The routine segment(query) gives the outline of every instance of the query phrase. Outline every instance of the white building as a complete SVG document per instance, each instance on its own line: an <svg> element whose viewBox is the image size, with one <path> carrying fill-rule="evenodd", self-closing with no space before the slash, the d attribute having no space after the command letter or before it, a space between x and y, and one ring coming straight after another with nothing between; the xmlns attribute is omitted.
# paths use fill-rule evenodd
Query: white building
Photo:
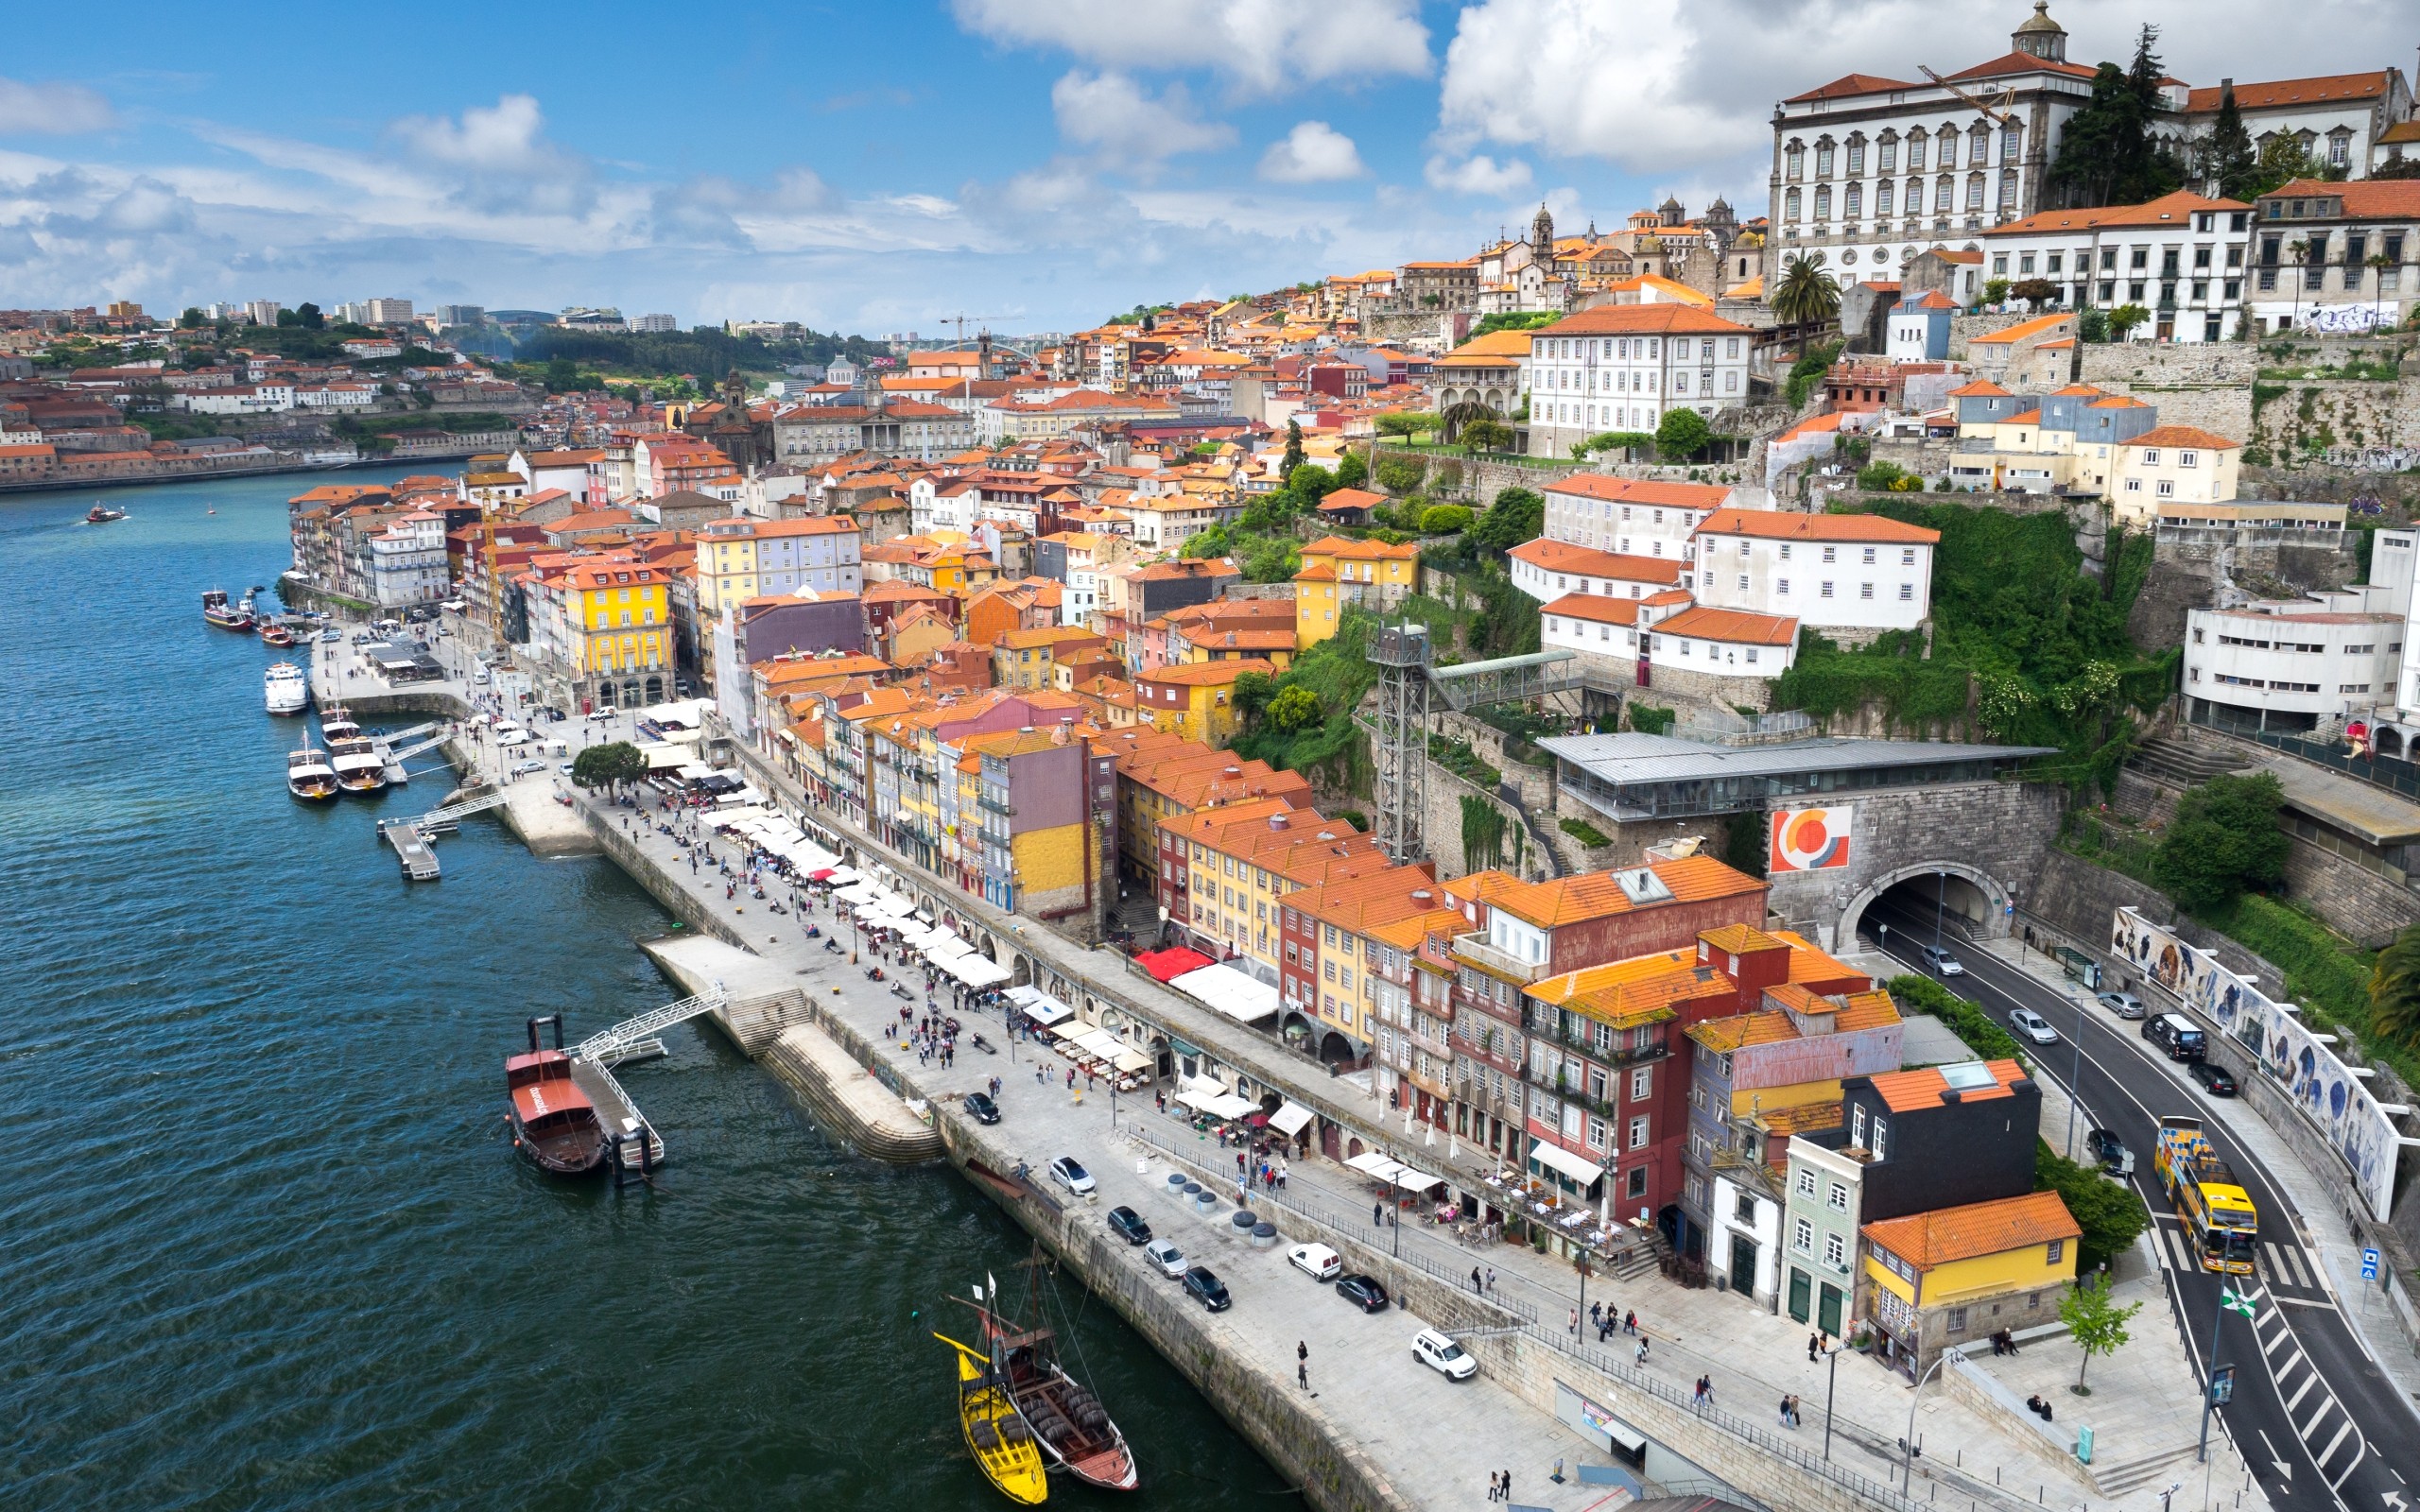
<svg viewBox="0 0 2420 1512"><path fill-rule="evenodd" d="M2366 715L2380 703L2394 701L2410 611L2393 612L2384 608L2385 590L2354 588L2294 600L2258 600L2234 609L2192 610L2187 616L2184 690L2197 716L2239 728L2307 731L2326 719Z"/></svg>
<svg viewBox="0 0 2420 1512"><path fill-rule="evenodd" d="M2152 319L2134 333L2137 337L2189 342L2232 338L2243 300L2252 205L2180 191L2144 204L2041 212L1982 233L1987 277L2019 284L2038 278L2058 287L2057 302L2074 309L2136 304L2152 312Z"/></svg>
<svg viewBox="0 0 2420 1512"><path fill-rule="evenodd" d="M1863 640L1884 631L1915 629L1928 618L1931 569L1939 533L1877 515L1814 515L1759 510L1723 509L1709 517L1698 530L1695 595L1700 605L1795 620L1833 639Z"/></svg>
<svg viewBox="0 0 2420 1512"><path fill-rule="evenodd" d="M1713 485L1622 478L1581 472L1546 487L1543 536L1547 540L1625 556L1687 561L1693 556L1695 532L1706 517L1719 509L1745 507L1750 501L1737 489Z"/></svg>
<svg viewBox="0 0 2420 1512"><path fill-rule="evenodd" d="M630 321L630 329L638 333L669 333L678 330L676 317L667 313L650 313L640 316Z"/></svg>
<svg viewBox="0 0 2420 1512"><path fill-rule="evenodd" d="M245 313L251 323L266 326L274 326L283 308L279 301L271 300L256 300L246 302Z"/></svg>
<svg viewBox="0 0 2420 1512"><path fill-rule="evenodd" d="M1685 569L1680 560L1635 555L1628 556L1542 537L1514 547L1508 553L1510 576L1516 588L1544 603L1572 593L1635 599L1678 585Z"/></svg>
<svg viewBox="0 0 2420 1512"><path fill-rule="evenodd" d="M379 393L375 384L335 383L323 385L298 387L293 391L296 407L332 409L365 409L374 405Z"/></svg>
<svg viewBox="0 0 2420 1512"><path fill-rule="evenodd" d="M409 299L389 297L371 299L364 302L365 323L372 325L408 325L414 321L413 302Z"/></svg>
<svg viewBox="0 0 2420 1512"><path fill-rule="evenodd" d="M1775 679L1793 665L1800 621L1795 618L1705 607L1700 604L1664 614L1652 620L1645 649L1652 666L1723 678Z"/></svg>
<svg viewBox="0 0 2420 1512"><path fill-rule="evenodd" d="M1599 670L1613 678L1634 682L1643 601L1576 593L1548 601L1541 609L1541 649L1570 650L1605 664ZM1662 591L1685 603L1685 595L1674 590Z"/></svg>
<svg viewBox="0 0 2420 1512"><path fill-rule="evenodd" d="M2294 327L2325 332L2360 332L2401 324L2420 295L2420 180L2401 179L2353 182L2294 181L2260 198L2256 212L2250 310L2267 332Z"/></svg>
<svg viewBox="0 0 2420 1512"><path fill-rule="evenodd" d="M296 391L291 384L263 384L176 391L170 397L170 406L179 411L208 415L237 415L284 412L296 406Z"/></svg>
<svg viewBox="0 0 2420 1512"><path fill-rule="evenodd" d="M2357 180L2364 178L2383 158L2377 147L2393 127L2412 117L2412 93L2398 68L2369 72L2235 85L2230 81L2190 91L2188 105L2197 136L2207 131L2229 87L2256 153L2280 137L2292 138L2314 163Z"/></svg>
<svg viewBox="0 0 2420 1512"><path fill-rule="evenodd" d="M1575 444L1607 431L1654 432L1669 410L1687 407L1710 419L1719 409L1745 403L1754 332L1691 304L1603 305L1580 312L1534 333L1530 366L1530 451L1532 455L1565 457Z"/></svg>
<svg viewBox="0 0 2420 1512"><path fill-rule="evenodd" d="M2117 445L2107 494L2118 521L2135 527L2155 520L2162 506L2226 503L2236 499L2242 443L2189 425L2161 425L2121 442Z"/></svg>
<svg viewBox="0 0 2420 1512"><path fill-rule="evenodd" d="M1706 1232L1707 1274L1723 1278L1736 1288L1733 1244L1742 1242L1752 1246L1753 1262L1750 1299L1762 1307L1774 1299L1780 1278L1782 1206L1763 1191L1717 1172L1713 1181L1712 1221Z"/></svg>
<svg viewBox="0 0 2420 1512"><path fill-rule="evenodd" d="M397 607L444 599L448 591L443 516L430 511L417 510L392 518L382 532L369 539L374 601L381 607Z"/></svg>

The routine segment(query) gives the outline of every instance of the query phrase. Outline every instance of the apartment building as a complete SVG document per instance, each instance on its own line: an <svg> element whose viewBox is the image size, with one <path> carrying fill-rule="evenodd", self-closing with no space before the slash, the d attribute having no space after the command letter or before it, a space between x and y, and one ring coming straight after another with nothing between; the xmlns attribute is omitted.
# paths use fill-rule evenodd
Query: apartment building
<svg viewBox="0 0 2420 1512"><path fill-rule="evenodd" d="M1743 507L1738 490L1721 486L1615 477L1581 472L1546 486L1543 540L1629 557L1686 562L1693 558L1696 532L1701 524L1718 510Z"/></svg>
<svg viewBox="0 0 2420 1512"><path fill-rule="evenodd" d="M1608 431L1654 432L1669 410L1687 407L1709 419L1720 408L1745 403L1754 332L1690 303L1603 305L1579 312L1535 333L1530 362L1530 454L1538 456L1566 458L1576 444Z"/></svg>
<svg viewBox="0 0 2420 1512"><path fill-rule="evenodd" d="M1176 864L1168 919L1179 940L1216 958L1238 965L1273 987L1281 981L1283 899L1299 890L1383 869L1391 864L1371 836L1345 820L1326 818L1314 808L1296 808L1285 798L1265 798L1193 812L1163 825L1164 850Z"/></svg>
<svg viewBox="0 0 2420 1512"><path fill-rule="evenodd" d="M1837 640L1864 640L1890 630L1914 629L1928 618L1933 553L1939 533L1878 515L1816 515L1760 510L1723 509L1708 516L1697 531L1696 598L1703 606L1798 621Z"/></svg>

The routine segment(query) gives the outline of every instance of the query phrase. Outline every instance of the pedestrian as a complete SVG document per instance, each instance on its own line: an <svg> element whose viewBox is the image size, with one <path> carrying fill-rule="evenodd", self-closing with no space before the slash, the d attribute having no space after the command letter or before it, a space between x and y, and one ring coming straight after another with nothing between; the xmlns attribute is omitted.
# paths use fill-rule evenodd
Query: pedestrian
<svg viewBox="0 0 2420 1512"><path fill-rule="evenodd" d="M1645 1336L1641 1336L1635 1348L1634 1362L1638 1366L1643 1366L1648 1363L1649 1355L1649 1341Z"/></svg>
<svg viewBox="0 0 2420 1512"><path fill-rule="evenodd" d="M1383 1227L1383 1203L1374 1203L1373 1215L1374 1227Z"/></svg>
<svg viewBox="0 0 2420 1512"><path fill-rule="evenodd" d="M1307 1368L1306 1362L1298 1362L1298 1381L1303 1389L1307 1389Z"/></svg>
<svg viewBox="0 0 2420 1512"><path fill-rule="evenodd" d="M1791 1426L1791 1398L1785 1394L1780 1400L1778 1410L1778 1423L1785 1428Z"/></svg>
<svg viewBox="0 0 2420 1512"><path fill-rule="evenodd" d="M1481 1274L1478 1268L1475 1266L1471 1274L1471 1279L1475 1294L1483 1295L1483 1286Z"/></svg>
<svg viewBox="0 0 2420 1512"><path fill-rule="evenodd" d="M1500 1471L1501 1495L1500 1499L1509 1503L1511 1495L1511 1475L1509 1469Z"/></svg>
<svg viewBox="0 0 2420 1512"><path fill-rule="evenodd" d="M1789 1424L1793 1430L1801 1426L1800 1397L1794 1393L1786 1398Z"/></svg>
<svg viewBox="0 0 2420 1512"><path fill-rule="evenodd" d="M1489 1501L1494 1502L1500 1500L1501 1488L1496 1472L1489 1472Z"/></svg>
<svg viewBox="0 0 2420 1512"><path fill-rule="evenodd" d="M1046 1084L1046 1068L1037 1065L1035 1072L1035 1079L1038 1084Z"/></svg>
<svg viewBox="0 0 2420 1512"><path fill-rule="evenodd" d="M1634 1311L1625 1313L1624 1318L1624 1332L1628 1333L1637 1333L1635 1314Z"/></svg>
<svg viewBox="0 0 2420 1512"><path fill-rule="evenodd" d="M1487 1292L1492 1293L1495 1290L1497 1277L1494 1267L1487 1267L1485 1275L1485 1285Z"/></svg>
<svg viewBox="0 0 2420 1512"><path fill-rule="evenodd" d="M1810 1333L1807 1343L1807 1358L1810 1363L1815 1363L1819 1360L1820 1345L1820 1334Z"/></svg>
<svg viewBox="0 0 2420 1512"><path fill-rule="evenodd" d="M1702 1375L1695 1383L1693 1393L1693 1407L1702 1411L1706 1404L1707 1391L1707 1379Z"/></svg>
<svg viewBox="0 0 2420 1512"><path fill-rule="evenodd" d="M1603 1305L1601 1301L1592 1302L1589 1312L1592 1327L1597 1326L1600 1323Z"/></svg>

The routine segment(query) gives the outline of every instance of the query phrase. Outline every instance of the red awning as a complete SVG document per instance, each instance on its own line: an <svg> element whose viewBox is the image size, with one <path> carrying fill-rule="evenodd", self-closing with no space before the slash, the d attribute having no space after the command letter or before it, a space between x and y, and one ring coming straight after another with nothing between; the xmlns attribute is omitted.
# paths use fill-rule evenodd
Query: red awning
<svg viewBox="0 0 2420 1512"><path fill-rule="evenodd" d="M823 881L831 877L837 868L827 868L809 872L806 880L818 882Z"/></svg>
<svg viewBox="0 0 2420 1512"><path fill-rule="evenodd" d="M1215 964L1210 958L1195 951L1181 947L1173 947L1160 951L1141 954L1133 958L1156 980L1166 983L1180 975Z"/></svg>

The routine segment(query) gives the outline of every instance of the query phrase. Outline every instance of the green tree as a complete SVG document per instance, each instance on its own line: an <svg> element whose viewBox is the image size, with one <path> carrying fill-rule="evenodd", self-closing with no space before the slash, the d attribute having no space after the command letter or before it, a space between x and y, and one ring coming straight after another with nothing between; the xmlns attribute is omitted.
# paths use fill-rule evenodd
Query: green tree
<svg viewBox="0 0 2420 1512"><path fill-rule="evenodd" d="M2102 344L2110 340L2108 313L2097 307L2086 307L2080 314L2078 323L2078 335L2080 340L2088 344Z"/></svg>
<svg viewBox="0 0 2420 1512"><path fill-rule="evenodd" d="M2221 198L2249 201L2260 191L2256 184L2258 159L2239 110L2230 82L2222 85L2220 105L2210 132L2200 145L2202 177L2216 183L2216 193Z"/></svg>
<svg viewBox="0 0 2420 1512"><path fill-rule="evenodd" d="M1292 733L1320 723L1325 718L1325 711L1317 694L1311 688L1297 685L1278 691L1267 705L1266 718L1271 728L1284 732Z"/></svg>
<svg viewBox="0 0 2420 1512"><path fill-rule="evenodd" d="M579 376L576 363L569 356L556 356L546 364L544 382L550 391L560 393L572 391L577 387Z"/></svg>
<svg viewBox="0 0 2420 1512"><path fill-rule="evenodd" d="M1479 420L1463 426L1460 438L1467 453L1474 455L1483 452L1500 452L1510 449L1515 438L1511 427L1492 420Z"/></svg>
<svg viewBox="0 0 2420 1512"><path fill-rule="evenodd" d="M2063 1159L2045 1143L2036 1141L2036 1191L2054 1191L2080 1228L2079 1267L2084 1274L2097 1270L2116 1254L2131 1246L2152 1222L2142 1198L2130 1187L2106 1177L2096 1167Z"/></svg>
<svg viewBox="0 0 2420 1512"><path fill-rule="evenodd" d="M1770 300L1776 317L1789 324L1811 327L1827 324L1838 318L1841 291L1813 258L1803 254L1788 259L1781 278Z"/></svg>
<svg viewBox="0 0 2420 1512"><path fill-rule="evenodd" d="M2037 309L2055 304L2059 299L2059 286L2046 279L2036 277L2017 281L2006 290L2007 296L2025 301Z"/></svg>
<svg viewBox="0 0 2420 1512"><path fill-rule="evenodd" d="M206 323L202 311L197 307L187 307L182 313L179 318L179 328L189 330L199 329Z"/></svg>
<svg viewBox="0 0 2420 1512"><path fill-rule="evenodd" d="M1275 691L1275 678L1265 672L1244 672L1238 674L1234 688L1235 704L1238 711L1248 718L1257 715L1267 707Z"/></svg>
<svg viewBox="0 0 2420 1512"><path fill-rule="evenodd" d="M2150 318L2150 311L2138 303L2129 302L2109 311L2106 318L2109 338L2112 342L2124 342L2132 331Z"/></svg>
<svg viewBox="0 0 2420 1512"><path fill-rule="evenodd" d="M1374 475L1381 488L1392 493L1406 494L1419 488L1426 472L1419 462L1400 457L1385 457L1380 459Z"/></svg>
<svg viewBox="0 0 2420 1512"><path fill-rule="evenodd" d="M648 758L633 744L617 741L584 748L574 760L571 777L576 784L587 788L614 786L644 780L648 770Z"/></svg>
<svg viewBox="0 0 2420 1512"><path fill-rule="evenodd" d="M1656 432L1656 447L1659 458L1668 462L1693 457L1705 449L1713 437L1706 421L1693 409L1682 407L1669 410L1664 417Z"/></svg>
<svg viewBox="0 0 2420 1512"><path fill-rule="evenodd" d="M2065 124L2049 172L2050 183L2067 205L2090 207L2143 202L2176 189L2182 182L2182 166L2158 141L2153 129L2160 116L2159 94L2165 70L2154 50L2159 29L2147 24L2139 31L2135 56L2127 69L2104 60L2096 71L2089 99Z"/></svg>
<svg viewBox="0 0 2420 1512"><path fill-rule="evenodd" d="M1442 418L1435 413L1408 411L1392 411L1378 414L1374 419L1374 426L1380 434L1409 437L1435 430L1442 424Z"/></svg>
<svg viewBox="0 0 2420 1512"><path fill-rule="evenodd" d="M1484 551L1504 552L1538 537L1543 527L1544 496L1526 488L1511 487L1498 491L1493 504L1467 528L1468 539Z"/></svg>
<svg viewBox="0 0 2420 1512"><path fill-rule="evenodd" d="M1367 464L1359 451L1347 450L1340 458L1334 475L1337 486L1341 489L1358 489L1368 479L1369 472Z"/></svg>
<svg viewBox="0 0 2420 1512"><path fill-rule="evenodd" d="M2420 925L2406 926L2377 956L2369 987L2372 1030L2376 1035L2406 1044L2420 1043Z"/></svg>
<svg viewBox="0 0 2420 1512"><path fill-rule="evenodd" d="M2250 199L2274 191L2296 180L2331 180L2342 178L2342 172L2321 163L2305 148L2298 138L2287 133L2280 133L2262 146L2245 186L2247 193L2235 198Z"/></svg>
<svg viewBox="0 0 2420 1512"><path fill-rule="evenodd" d="M1286 441L1280 464L1281 479L1290 482L1293 472L1302 465L1304 460L1303 436L1299 421L1289 416L1287 423Z"/></svg>
<svg viewBox="0 0 2420 1512"><path fill-rule="evenodd" d="M2139 1302L2119 1306L2112 1300L2105 1278L2098 1285L2091 1275L2081 1276L2060 1301L2059 1314L2082 1353L2077 1383L2071 1389L2078 1395L2090 1395L2083 1380L2091 1358L2098 1354L2112 1354L2130 1341L2128 1324L2142 1308Z"/></svg>
<svg viewBox="0 0 2420 1512"><path fill-rule="evenodd" d="M1431 535L1452 534L1465 530L1472 524L1473 512L1467 507L1457 505L1436 505L1428 507L1420 516L1418 527L1422 533Z"/></svg>
<svg viewBox="0 0 2420 1512"><path fill-rule="evenodd" d="M1855 476L1858 487L1869 491L1910 491L1899 487L1909 476L1899 465L1889 461L1875 461L1859 469Z"/></svg>
<svg viewBox="0 0 2420 1512"><path fill-rule="evenodd" d="M2280 880L2290 844L2276 821L2284 792L2275 775L2263 771L2247 774L2221 774L2187 791L2152 856L2152 879L2185 909L2201 914L2226 905L2250 887L2268 887Z"/></svg>
<svg viewBox="0 0 2420 1512"><path fill-rule="evenodd" d="M2002 303L2008 299L2012 287L2011 281L2003 277L1986 279L1983 291L1984 303L1996 305Z"/></svg>

